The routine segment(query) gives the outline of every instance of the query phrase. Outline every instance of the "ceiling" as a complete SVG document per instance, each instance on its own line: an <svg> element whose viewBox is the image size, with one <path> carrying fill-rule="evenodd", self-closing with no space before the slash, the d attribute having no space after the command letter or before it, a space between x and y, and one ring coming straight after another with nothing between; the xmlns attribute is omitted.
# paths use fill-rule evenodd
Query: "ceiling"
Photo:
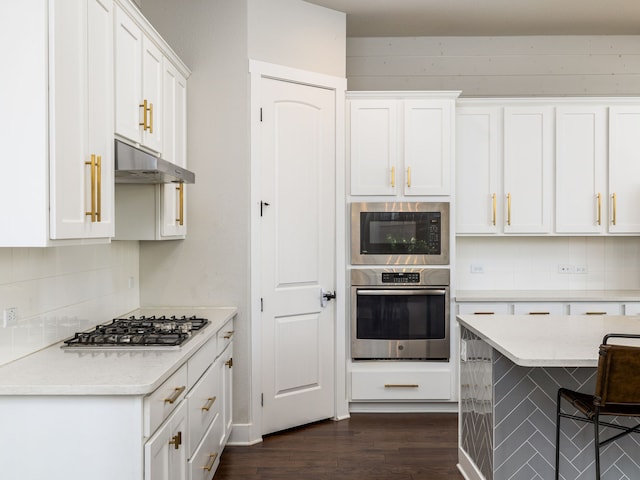
<svg viewBox="0 0 640 480"><path fill-rule="evenodd" d="M311 3L347 13L347 37L404 36L492 36L517 35L640 35L640 1L636 0L305 0Z"/></svg>

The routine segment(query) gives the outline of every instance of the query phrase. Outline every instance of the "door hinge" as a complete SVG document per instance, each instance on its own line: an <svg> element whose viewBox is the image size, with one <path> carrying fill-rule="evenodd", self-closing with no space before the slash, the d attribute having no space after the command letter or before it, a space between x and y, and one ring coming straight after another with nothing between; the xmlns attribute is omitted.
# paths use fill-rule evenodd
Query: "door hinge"
<svg viewBox="0 0 640 480"><path fill-rule="evenodd" d="M261 407L265 406L264 405L264 395L265 394L261 393Z"/></svg>
<svg viewBox="0 0 640 480"><path fill-rule="evenodd" d="M269 206L271 205L267 202L261 201L260 204L260 215L262 218L263 214L263 210L265 206Z"/></svg>
<svg viewBox="0 0 640 480"><path fill-rule="evenodd" d="M264 121L263 120L263 110L261 106L260 111L260 122Z"/></svg>
<svg viewBox="0 0 640 480"><path fill-rule="evenodd" d="M263 311L264 304L262 296L260 300L261 308L260 306L261 310L259 311L263 312L264 310Z"/></svg>

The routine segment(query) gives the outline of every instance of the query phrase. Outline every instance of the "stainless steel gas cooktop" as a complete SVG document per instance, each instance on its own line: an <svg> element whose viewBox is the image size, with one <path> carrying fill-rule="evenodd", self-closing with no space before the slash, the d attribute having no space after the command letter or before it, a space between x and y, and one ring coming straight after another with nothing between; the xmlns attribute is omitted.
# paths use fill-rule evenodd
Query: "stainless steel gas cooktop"
<svg viewBox="0 0 640 480"><path fill-rule="evenodd" d="M62 348L115 348L179 347L189 340L195 332L204 328L209 324L209 320L195 316L189 317L183 316L179 318L175 316L168 317L164 316L159 317L153 316L148 317L143 316L124 319L115 319L110 323L96 326L92 331L76 333L72 338L65 340Z"/></svg>

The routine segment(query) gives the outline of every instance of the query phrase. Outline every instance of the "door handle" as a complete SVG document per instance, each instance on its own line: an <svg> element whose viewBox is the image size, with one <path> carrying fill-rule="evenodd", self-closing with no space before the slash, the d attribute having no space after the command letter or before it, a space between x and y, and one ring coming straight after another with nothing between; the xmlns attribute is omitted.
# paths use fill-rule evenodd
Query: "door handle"
<svg viewBox="0 0 640 480"><path fill-rule="evenodd" d="M328 304L326 303L331 300L336 298L336 294L335 291L333 292L326 290L321 289L321 307L324 307Z"/></svg>

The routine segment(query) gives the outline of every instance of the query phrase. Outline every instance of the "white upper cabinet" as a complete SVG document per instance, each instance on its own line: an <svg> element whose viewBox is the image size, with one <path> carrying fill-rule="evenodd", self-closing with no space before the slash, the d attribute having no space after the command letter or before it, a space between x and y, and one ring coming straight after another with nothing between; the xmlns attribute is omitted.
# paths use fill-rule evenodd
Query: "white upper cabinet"
<svg viewBox="0 0 640 480"><path fill-rule="evenodd" d="M633 106L613 106L609 108L609 215L609 233L640 233L640 105Z"/></svg>
<svg viewBox="0 0 640 480"><path fill-rule="evenodd" d="M459 92L349 92L348 97L348 149L351 171L351 195L397 195L412 196L449 195L451 191L451 164L453 152L454 101Z"/></svg>
<svg viewBox="0 0 640 480"><path fill-rule="evenodd" d="M501 180L501 138L502 112L499 107L459 107L456 112L456 232L460 234L497 234L502 221L502 208L503 202Z"/></svg>
<svg viewBox="0 0 640 480"><path fill-rule="evenodd" d="M556 200L555 204L556 220L556 232L561 233L591 234L607 232L607 226L607 110L606 106L591 105L593 106L557 106L556 111Z"/></svg>
<svg viewBox="0 0 640 480"><path fill-rule="evenodd" d="M451 180L450 176L452 156L452 140L454 136L452 130L453 102L449 100L405 100L403 104L404 114L404 139L403 143L404 151L404 195L449 195L451 191Z"/></svg>
<svg viewBox="0 0 640 480"><path fill-rule="evenodd" d="M165 58L163 72L163 157L179 166L186 168L187 159L186 144L186 131L187 83L186 78ZM162 237L181 236L186 236L186 184L168 184L162 186L162 210L161 233Z"/></svg>
<svg viewBox="0 0 640 480"><path fill-rule="evenodd" d="M349 143L351 174L351 195L392 195L396 194L398 156L398 103L393 100L360 99L349 101L350 118L349 127Z"/></svg>
<svg viewBox="0 0 640 480"><path fill-rule="evenodd" d="M504 108L504 197L506 204L503 212L505 216L504 227L505 233L525 233L529 234L546 233L551 232L550 208L552 199L553 127L552 107L544 106L516 106Z"/></svg>
<svg viewBox="0 0 640 480"><path fill-rule="evenodd" d="M133 142L144 146L159 153L162 151L162 90L163 56L161 52L140 27L123 9L116 6L115 32L115 132Z"/></svg>
<svg viewBox="0 0 640 480"><path fill-rule="evenodd" d="M0 6L0 18L9 19L0 30L0 41L7 47L4 51L7 64L20 65L20 75L3 75L0 82L0 141L4 149L3 175L8 179L0 193L0 219L5 227L0 230L0 247L44 246L91 241L108 242L113 234L113 6L112 0L75 0L59 1L31 0L22 2L3 2Z"/></svg>

